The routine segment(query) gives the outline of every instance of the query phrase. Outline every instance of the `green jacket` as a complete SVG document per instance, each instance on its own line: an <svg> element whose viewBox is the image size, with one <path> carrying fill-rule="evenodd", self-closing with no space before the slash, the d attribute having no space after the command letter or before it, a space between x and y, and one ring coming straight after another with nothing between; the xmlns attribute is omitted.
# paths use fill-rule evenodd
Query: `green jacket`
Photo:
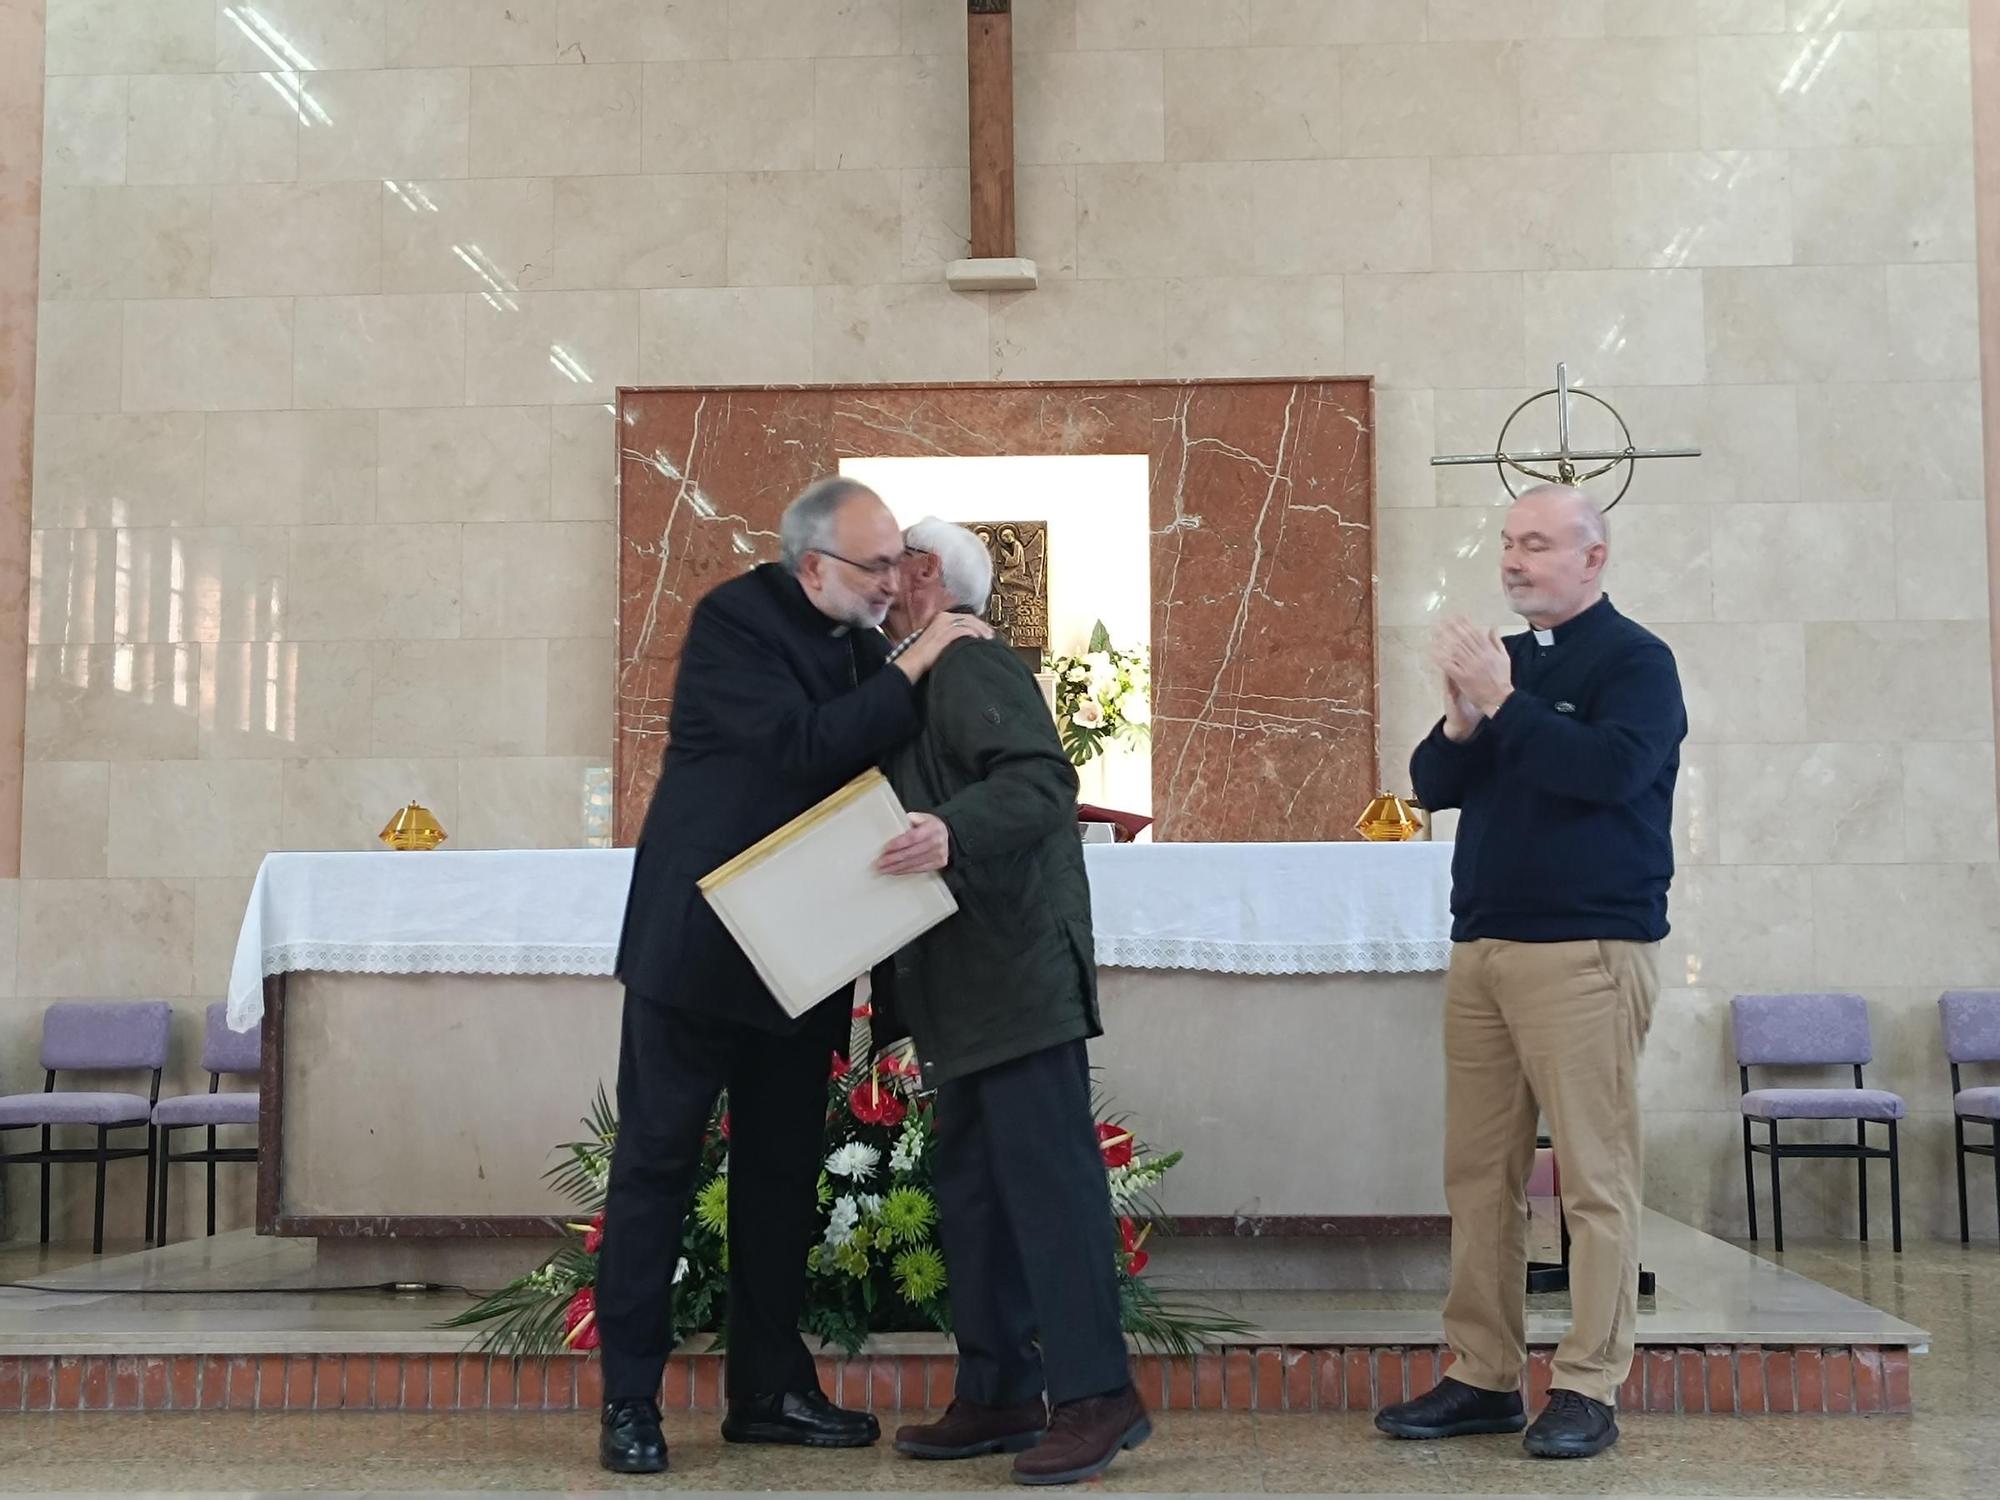
<svg viewBox="0 0 2000 1500"><path fill-rule="evenodd" d="M958 904L958 912L904 949L885 967L888 1005L914 1041L927 1085L934 1086L1056 1045L1100 1035L1090 897L1076 815L1078 780L1032 672L1002 642L968 640L951 646L917 685L920 732L889 761L888 776L907 809L939 815L951 832L951 856L943 875Z"/></svg>

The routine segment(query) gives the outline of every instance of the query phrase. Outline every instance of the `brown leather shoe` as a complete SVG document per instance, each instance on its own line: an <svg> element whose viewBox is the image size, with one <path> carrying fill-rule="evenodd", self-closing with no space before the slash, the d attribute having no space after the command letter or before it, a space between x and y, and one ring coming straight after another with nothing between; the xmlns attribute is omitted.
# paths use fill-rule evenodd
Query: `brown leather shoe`
<svg viewBox="0 0 2000 1500"><path fill-rule="evenodd" d="M1056 1407L1046 1436L1039 1445L1017 1456L1012 1470L1015 1482L1034 1486L1078 1483L1101 1475L1122 1450L1134 1448L1151 1436L1152 1428L1148 1413L1136 1390L1129 1386L1119 1393L1066 1403Z"/></svg>
<svg viewBox="0 0 2000 1500"><path fill-rule="evenodd" d="M1047 1427L1047 1410L1042 1400L1013 1407L991 1407L956 1398L940 1420L928 1424L904 1426L898 1430L893 1444L898 1452L920 1459L962 1459L996 1453L1018 1453L1040 1442Z"/></svg>

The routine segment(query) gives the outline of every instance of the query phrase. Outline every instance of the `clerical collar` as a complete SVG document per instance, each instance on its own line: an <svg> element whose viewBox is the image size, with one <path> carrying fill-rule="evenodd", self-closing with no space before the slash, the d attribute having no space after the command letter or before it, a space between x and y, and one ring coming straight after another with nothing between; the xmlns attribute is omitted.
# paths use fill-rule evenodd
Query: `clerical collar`
<svg viewBox="0 0 2000 1500"><path fill-rule="evenodd" d="M1552 628L1531 628L1532 637L1539 646L1546 648L1586 633L1615 613L1607 596L1603 596L1594 604L1570 619Z"/></svg>

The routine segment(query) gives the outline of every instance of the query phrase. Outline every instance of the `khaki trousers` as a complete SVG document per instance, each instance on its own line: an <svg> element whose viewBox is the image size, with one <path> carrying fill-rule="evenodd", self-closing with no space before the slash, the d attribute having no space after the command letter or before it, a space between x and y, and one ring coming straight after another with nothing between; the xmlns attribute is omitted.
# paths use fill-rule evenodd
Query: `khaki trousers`
<svg viewBox="0 0 2000 1500"><path fill-rule="evenodd" d="M1629 1370L1634 1347L1642 1173L1642 1129L1637 1096L1638 1066L1658 990L1658 945L1613 941L1540 943L1483 940L1456 944L1447 981L1444 1044L1446 1059L1445 1186L1452 1223L1452 1281L1443 1316L1446 1338L1458 1361L1452 1377L1488 1391L1516 1389L1526 1361L1527 1180L1531 1172L1539 1117L1546 1115L1553 1138L1571 1241L1572 1328L1555 1353L1552 1384L1612 1405Z"/></svg>

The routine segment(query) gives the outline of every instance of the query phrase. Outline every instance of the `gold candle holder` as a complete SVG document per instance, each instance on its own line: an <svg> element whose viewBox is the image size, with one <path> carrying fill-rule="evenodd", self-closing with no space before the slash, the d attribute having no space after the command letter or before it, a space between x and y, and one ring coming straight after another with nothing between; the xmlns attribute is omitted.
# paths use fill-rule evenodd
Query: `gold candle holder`
<svg viewBox="0 0 2000 1500"><path fill-rule="evenodd" d="M380 840L391 848L400 851L433 849L446 840L447 834L431 812L413 800L394 815L381 831Z"/></svg>
<svg viewBox="0 0 2000 1500"><path fill-rule="evenodd" d="M1356 831L1369 841L1388 842L1408 841L1421 836L1423 829L1421 810L1413 803L1384 791L1372 800L1355 825Z"/></svg>

